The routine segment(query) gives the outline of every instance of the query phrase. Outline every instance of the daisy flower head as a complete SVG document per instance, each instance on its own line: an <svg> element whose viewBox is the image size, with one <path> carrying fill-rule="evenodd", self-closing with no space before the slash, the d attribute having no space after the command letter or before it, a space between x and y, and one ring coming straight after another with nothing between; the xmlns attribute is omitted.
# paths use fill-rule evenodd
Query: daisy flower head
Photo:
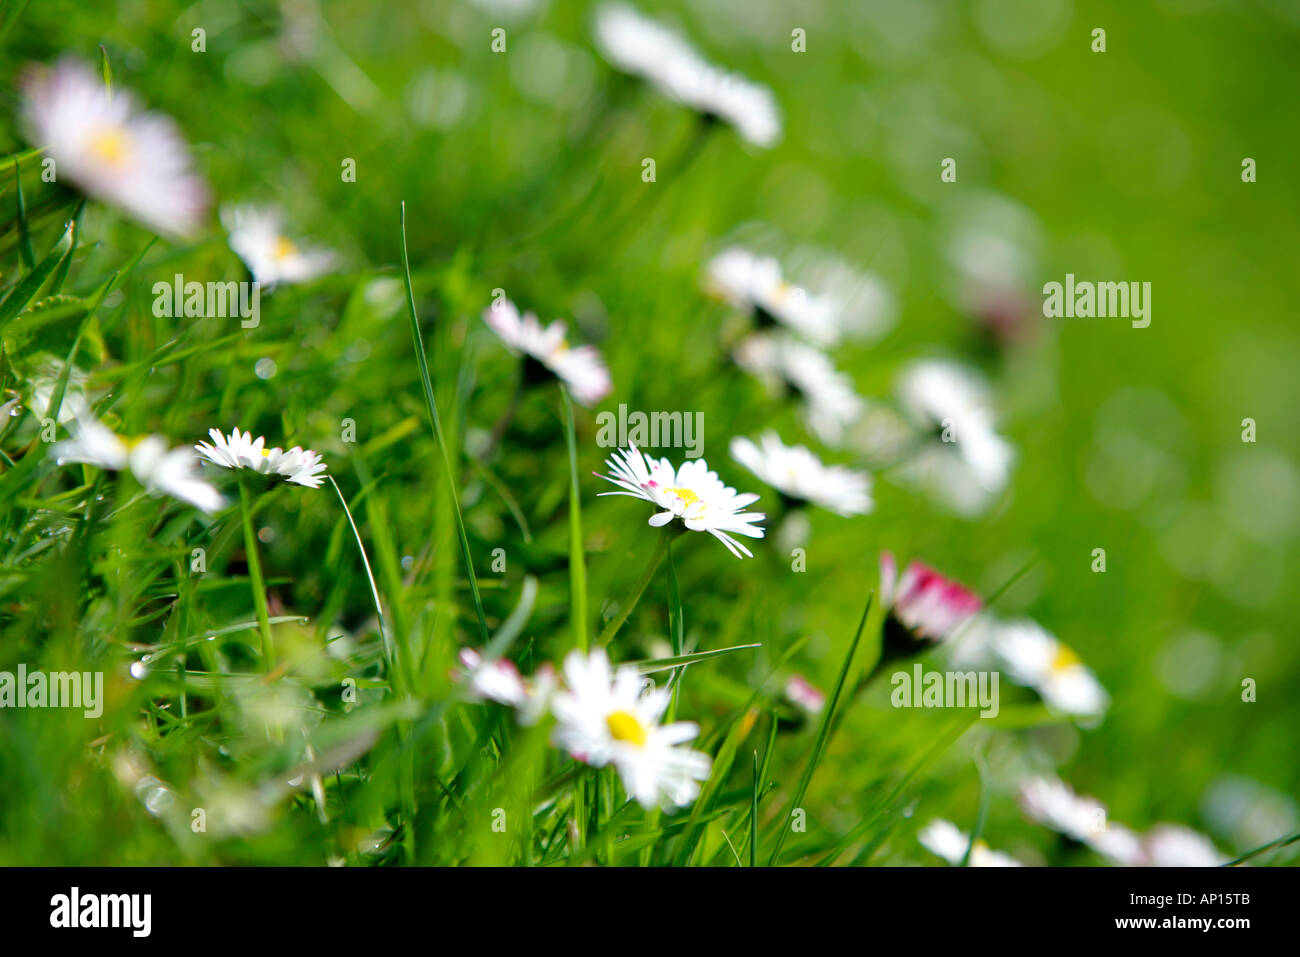
<svg viewBox="0 0 1300 957"><path fill-rule="evenodd" d="M595 33L597 45L607 61L624 72L641 77L667 97L692 109L707 119L726 123L734 127L742 138L757 146L770 148L780 140L782 132L781 115L770 90L739 75L708 63L680 35L622 3L605 3L596 10Z"/></svg>
<svg viewBox="0 0 1300 957"><path fill-rule="evenodd" d="M598 403L612 391L613 385L606 364L598 349L590 345L571 347L566 340L566 324L558 319L544 327L533 312L520 314L514 303L507 298L496 299L483 313L483 319L509 349L526 357L526 376L536 379L540 366L564 382L579 403L588 406Z"/></svg>
<svg viewBox="0 0 1300 957"><path fill-rule="evenodd" d="M656 459L645 456L632 444L627 451L617 450L606 461L611 474L598 476L620 487L622 491L598 493L602 495L624 495L645 500L660 509L647 522L652 526L661 527L678 518L687 530L708 532L720 541L736 556L753 557L751 552L733 536L763 538L764 530L756 524L765 518L764 513L746 512L745 508L760 498L756 493L741 494L721 481L716 472L710 470L705 459L688 460L675 469L667 458Z"/></svg>
<svg viewBox="0 0 1300 957"><path fill-rule="evenodd" d="M51 67L31 69L24 82L23 120L28 140L46 151L55 164L56 176L73 184L90 196L116 206L154 231L172 237L192 235L199 226L208 206L208 190L194 170L189 150L172 119L161 114L141 111L130 93L116 88L111 93L97 74L75 58L65 57Z"/></svg>
<svg viewBox="0 0 1300 957"><path fill-rule="evenodd" d="M1019 785L1019 803L1025 814L1034 821L1057 832L1074 841L1091 846L1107 831L1107 809L1102 803L1091 797L1077 794L1069 785L1057 778L1039 775L1023 779Z"/></svg>
<svg viewBox="0 0 1300 957"><path fill-rule="evenodd" d="M786 280L776 258L760 256L740 247L731 247L721 252L708 263L706 274L706 287L710 293L726 302L734 308L752 315L759 326L781 325L821 346L834 345L840 337L834 303Z"/></svg>
<svg viewBox="0 0 1300 957"><path fill-rule="evenodd" d="M850 428L864 412L865 405L856 392L852 378L836 369L828 356L816 347L789 336L759 332L751 335L740 342L732 355L738 365L776 391L787 389L803 401L803 416L808 427L817 438L829 445L836 446L843 443Z"/></svg>
<svg viewBox="0 0 1300 957"><path fill-rule="evenodd" d="M97 420L87 417L76 420L70 428L71 437L54 445L50 453L59 465L74 463L91 465L109 471L129 470L150 494L165 494L210 513L220 510L225 503L218 491L199 476L196 469L197 458L191 450L186 448L169 449L165 440L160 436L152 435L133 441L122 438Z"/></svg>
<svg viewBox="0 0 1300 957"><path fill-rule="evenodd" d="M994 633L991 646L1014 680L1035 690L1048 705L1063 713L1082 716L1099 715L1105 711L1109 702L1108 695L1093 673L1070 648L1032 620L999 623Z"/></svg>
<svg viewBox="0 0 1300 957"><path fill-rule="evenodd" d="M898 393L902 409L926 441L899 473L928 488L962 514L976 514L984 510L1006 486L1015 455L1012 446L995 431L993 411L986 386L975 373L955 363L939 360L921 360L908 365L899 380Z"/></svg>
<svg viewBox="0 0 1300 957"><path fill-rule="evenodd" d="M1004 853L992 850L983 840L977 840L971 847L969 836L952 823L944 819L933 819L918 834L918 840L925 848L952 865L960 865L970 847L968 863L970 867L1016 867L1023 866L1020 861Z"/></svg>
<svg viewBox="0 0 1300 957"><path fill-rule="evenodd" d="M870 478L867 474L839 465L826 465L804 446L786 446L775 432L769 431L762 435L758 443L743 437L734 437L729 447L733 458L787 498L813 503L843 516L868 513L874 507L870 494Z"/></svg>
<svg viewBox="0 0 1300 957"><path fill-rule="evenodd" d="M284 234L284 213L276 208L244 205L223 208L221 215L222 223L228 234L229 245L245 264L256 282L269 288L281 283L296 283L310 280L326 272L335 262L335 254L329 250L301 247Z"/></svg>
<svg viewBox="0 0 1300 957"><path fill-rule="evenodd" d="M807 713L811 715L820 713L825 704L826 697L825 693L811 683L801 674L795 674L788 679L784 689L785 697L791 702Z"/></svg>
<svg viewBox="0 0 1300 957"><path fill-rule="evenodd" d="M909 656L922 650L924 645L945 642L979 611L983 601L973 591L918 561L912 561L900 577L892 553L885 551L880 556L880 600L887 612L882 637L882 658L894 659Z"/></svg>
<svg viewBox="0 0 1300 957"><path fill-rule="evenodd" d="M690 803L698 795L700 784L710 773L711 757L684 745L698 735L698 726L690 722L660 723L672 696L667 688L656 688L628 664L613 670L603 649L598 648L587 654L573 650L563 663L564 689L556 693L551 709L557 720L552 741L578 760L594 767L615 766L628 794L646 809L679 807Z"/></svg>
<svg viewBox="0 0 1300 957"><path fill-rule="evenodd" d="M228 437L215 428L208 431L213 443L199 442L193 447L209 462L229 469L250 471L266 477L274 484L283 481L318 489L323 482L326 466L317 452L296 446L287 451L277 447L267 447L263 436L253 439L250 432L242 432L236 427Z"/></svg>
<svg viewBox="0 0 1300 957"><path fill-rule="evenodd" d="M481 653L473 649L465 648L460 651L459 658L463 669L458 676L467 680L471 694L480 699L490 700L514 708L519 722L527 726L535 725L549 709L557 689L557 678L554 669L548 664L541 667L533 679L523 679L514 663L505 658L485 659Z"/></svg>
<svg viewBox="0 0 1300 957"><path fill-rule="evenodd" d="M1190 828L1172 824L1162 824L1154 827L1142 839L1142 864L1155 867L1217 867L1229 860L1208 837Z"/></svg>

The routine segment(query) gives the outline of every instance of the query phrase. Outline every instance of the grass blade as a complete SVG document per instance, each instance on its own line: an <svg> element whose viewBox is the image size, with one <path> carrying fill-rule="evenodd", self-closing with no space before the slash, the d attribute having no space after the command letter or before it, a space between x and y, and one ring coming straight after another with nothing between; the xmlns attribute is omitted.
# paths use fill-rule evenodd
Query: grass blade
<svg viewBox="0 0 1300 957"><path fill-rule="evenodd" d="M405 205L403 201L400 215L401 251L410 324L425 397L436 441L439 447L448 483L462 556L465 564L479 626L481 642L485 646L490 639L459 501L455 471L446 444L433 390L415 304L410 268L405 225Z"/></svg>
<svg viewBox="0 0 1300 957"><path fill-rule="evenodd" d="M587 594L576 449L576 437L572 404L567 389L561 384L560 389L564 414L564 425L567 444L570 475L569 520L570 541L569 560L571 595L571 615L576 647L586 653L588 646L587 615Z"/></svg>
<svg viewBox="0 0 1300 957"><path fill-rule="evenodd" d="M869 597L858 627L840 670L836 683L822 714L813 747L786 812L783 816L772 853L768 861L768 866L775 866L789 830L788 818L801 803L818 764L823 756L839 701L857 649L861 639L874 597L873 592Z"/></svg>

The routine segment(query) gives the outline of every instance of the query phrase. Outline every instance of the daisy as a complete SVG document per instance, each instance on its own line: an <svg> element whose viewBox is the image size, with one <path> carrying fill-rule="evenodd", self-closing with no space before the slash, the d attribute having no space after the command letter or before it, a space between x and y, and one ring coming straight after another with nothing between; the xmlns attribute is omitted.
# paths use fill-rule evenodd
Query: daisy
<svg viewBox="0 0 1300 957"><path fill-rule="evenodd" d="M804 446L785 446L775 432L769 430L761 437L759 445L744 437L733 438L730 447L731 455L760 479L778 490L783 496L813 503L843 516L868 513L874 506L870 496L870 476L840 465L827 466Z"/></svg>
<svg viewBox="0 0 1300 957"><path fill-rule="evenodd" d="M882 661L908 657L920 651L925 645L945 642L978 612L982 604L980 597L964 586L918 561L912 561L899 579L894 556L886 551L880 556L880 600L887 613L882 632Z"/></svg>
<svg viewBox="0 0 1300 957"><path fill-rule="evenodd" d="M250 206L225 207L220 215L231 249L243 260L256 282L269 288L279 283L294 283L306 281L321 275L334 264L334 252L320 249L302 248L284 234L284 215L279 209Z"/></svg>
<svg viewBox="0 0 1300 957"><path fill-rule="evenodd" d="M752 553L732 536L737 535L761 539L765 531L755 523L765 519L764 513L744 512L744 508L760 498L756 493L738 494L735 489L725 485L702 458L687 461L675 470L667 458L646 458L633 444L628 451L617 450L606 462L612 474L597 476L621 487L624 491L598 493L602 495L625 495L645 500L661 509L648 520L648 524L659 528L678 518L688 530L707 532L719 540L736 556L752 557Z"/></svg>
<svg viewBox="0 0 1300 957"><path fill-rule="evenodd" d="M906 367L897 388L903 411L919 429L924 442L900 473L930 488L960 512L971 514L981 512L1006 485L1014 457L1013 448L994 429L994 419L986 387L975 374L954 363L937 360L921 360Z"/></svg>
<svg viewBox="0 0 1300 957"><path fill-rule="evenodd" d="M1227 857L1218 850L1210 839L1196 831L1180 825L1162 824L1154 827L1144 838L1142 844L1142 863L1147 866L1162 867L1215 867L1226 863Z"/></svg>
<svg viewBox="0 0 1300 957"><path fill-rule="evenodd" d="M708 291L737 309L752 314L759 325L783 325L818 345L831 346L840 338L834 303L786 280L776 258L758 256L742 248L732 246L711 259L707 267L706 284Z"/></svg>
<svg viewBox="0 0 1300 957"><path fill-rule="evenodd" d="M217 490L200 478L195 469L196 457L191 450L183 448L169 450L164 439L156 434L132 441L122 439L106 426L92 418L80 418L71 427L71 438L55 444L50 453L59 465L71 463L85 464L112 471L129 470L150 494L165 494L209 513L219 511L225 503Z"/></svg>
<svg viewBox="0 0 1300 957"><path fill-rule="evenodd" d="M581 762L598 767L614 764L628 794L646 809L679 807L691 803L699 793L699 783L709 776L712 761L707 754L682 746L698 735L698 725L688 722L659 725L672 697L670 690L645 682L634 666L622 665L613 672L603 649L597 648L587 655L575 650L566 657L563 667L565 689L557 693L551 708L557 720L553 742Z"/></svg>
<svg viewBox="0 0 1300 957"><path fill-rule="evenodd" d="M273 482L284 481L318 489L324 481L322 474L327 469L318 452L296 447L286 451L278 447L267 448L263 436L253 440L250 432L241 432L237 427L228 437L215 428L208 430L214 444L201 441L193 447L209 461L222 467L238 470L249 470L271 478Z"/></svg>
<svg viewBox="0 0 1300 957"><path fill-rule="evenodd" d="M802 675L797 674L790 677L786 683L784 690L786 698L809 714L818 714L824 706L826 697L824 693L812 684Z"/></svg>
<svg viewBox="0 0 1300 957"><path fill-rule="evenodd" d="M1108 705L1108 695L1095 676L1071 649L1032 620L999 623L994 633L991 646L1014 680L1036 690L1048 705L1064 713L1074 715L1096 715L1105 711Z"/></svg>
<svg viewBox="0 0 1300 957"><path fill-rule="evenodd" d="M788 336L757 333L747 337L737 347L733 355L737 364L767 384L770 389L788 388L803 400L803 414L809 429L822 441L832 446L843 442L849 429L863 412L865 407L849 376L836 370L830 359L819 349Z"/></svg>
<svg viewBox="0 0 1300 957"><path fill-rule="evenodd" d="M27 138L46 151L55 162L55 176L61 181L66 179L91 196L117 206L152 229L167 236L191 236L199 226L207 207L207 188L193 169L188 149L172 120L164 115L140 111L130 93L118 89L110 93L102 79L80 61L66 57L51 68L33 69L25 79L23 117Z"/></svg>
<svg viewBox="0 0 1300 957"><path fill-rule="evenodd" d="M593 345L570 347L565 338L566 324L559 319L543 327L534 313L527 313L521 316L513 301L504 298L496 301L483 312L484 320L511 350L524 355L529 363L538 364L562 380L579 403L589 406L598 403L612 391L612 381L602 356ZM536 364L526 370L526 375L535 378Z"/></svg>
<svg viewBox="0 0 1300 957"><path fill-rule="evenodd" d="M1076 794L1070 786L1059 779L1045 776L1034 776L1021 781L1019 787L1019 801L1022 809L1032 820L1061 834L1074 841L1091 846L1106 846L1105 842L1097 840L1108 831L1107 811L1105 805L1093 798Z"/></svg>
<svg viewBox="0 0 1300 957"><path fill-rule="evenodd" d="M490 700L513 707L520 724L527 726L535 725L549 709L557 689L557 680L554 669L548 664L542 666L533 680L522 679L514 662L504 659L485 660L478 651L466 648L460 651L459 657L464 670L461 676L468 679L470 692L477 698Z"/></svg>
<svg viewBox="0 0 1300 957"><path fill-rule="evenodd" d="M982 839L977 841L971 847L969 836L949 821L942 819L933 819L918 834L918 841L926 848L952 865L960 865L970 847L968 865L972 867L1016 867L1023 866L1019 861L1009 855L990 849Z"/></svg>
<svg viewBox="0 0 1300 957"><path fill-rule="evenodd" d="M610 3L598 8L595 19L596 42L604 57L619 70L642 77L666 96L694 110L706 118L728 123L747 141L761 147L770 147L780 140L782 130L780 114L771 91L736 74L709 64L679 35L625 5Z"/></svg>

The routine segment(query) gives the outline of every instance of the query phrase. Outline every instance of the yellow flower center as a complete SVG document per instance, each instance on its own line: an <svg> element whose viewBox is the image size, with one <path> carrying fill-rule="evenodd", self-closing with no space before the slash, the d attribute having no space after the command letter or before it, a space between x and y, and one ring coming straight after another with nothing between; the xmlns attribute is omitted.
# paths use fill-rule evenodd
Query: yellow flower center
<svg viewBox="0 0 1300 957"><path fill-rule="evenodd" d="M683 487L665 487L665 491L670 493L676 496L687 506L700 502L700 498L692 489Z"/></svg>
<svg viewBox="0 0 1300 957"><path fill-rule="evenodd" d="M646 729L636 717L627 711L616 711L607 716L606 722L612 736L615 740L627 742L638 747L644 747L648 737Z"/></svg>
<svg viewBox="0 0 1300 957"><path fill-rule="evenodd" d="M269 448L264 448L260 451L263 457L269 458L271 451Z"/></svg>
<svg viewBox="0 0 1300 957"><path fill-rule="evenodd" d="M277 260L282 260L296 253L297 249L293 242L287 238L279 235L276 240L273 255Z"/></svg>
<svg viewBox="0 0 1300 957"><path fill-rule="evenodd" d="M1062 671L1081 664L1081 659L1066 645L1060 644L1052 663L1051 667L1053 671Z"/></svg>
<svg viewBox="0 0 1300 957"><path fill-rule="evenodd" d="M116 167L120 167L124 165L129 154L130 142L125 132L119 127L109 127L98 131L90 137L88 144L89 151L105 164Z"/></svg>

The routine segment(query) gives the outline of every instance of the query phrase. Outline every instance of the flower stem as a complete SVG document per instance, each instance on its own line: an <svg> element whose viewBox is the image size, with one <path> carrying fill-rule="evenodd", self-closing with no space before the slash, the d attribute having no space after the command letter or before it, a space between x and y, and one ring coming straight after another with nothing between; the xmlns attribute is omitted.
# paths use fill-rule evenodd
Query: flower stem
<svg viewBox="0 0 1300 957"><path fill-rule="evenodd" d="M274 649L269 620L269 613L260 559L257 547L257 540L253 527L249 495L246 482L239 482L241 513L248 567L259 629L262 641L262 653L266 670L271 671L273 667Z"/></svg>
<svg viewBox="0 0 1300 957"><path fill-rule="evenodd" d="M667 554L670 532L666 531L660 537L647 565L620 608L615 618L607 625L598 638L598 643L602 645L608 644L627 619L646 589L655 572Z"/></svg>

